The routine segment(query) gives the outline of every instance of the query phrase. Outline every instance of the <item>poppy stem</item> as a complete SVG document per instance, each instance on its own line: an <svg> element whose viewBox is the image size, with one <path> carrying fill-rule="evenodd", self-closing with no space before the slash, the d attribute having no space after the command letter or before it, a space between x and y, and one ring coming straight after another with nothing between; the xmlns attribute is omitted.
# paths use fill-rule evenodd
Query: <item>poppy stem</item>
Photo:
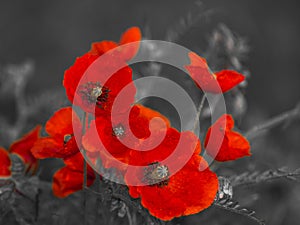
<svg viewBox="0 0 300 225"><path fill-rule="evenodd" d="M297 118L300 118L300 103L298 103L294 109L287 111L281 114L274 117L267 121L252 128L245 133L246 138L250 139L249 140L253 139L258 136L259 136L264 132L284 122L290 121Z"/></svg>
<svg viewBox="0 0 300 225"><path fill-rule="evenodd" d="M200 122L200 117L202 110L203 109L206 97L204 93L201 99L201 101L198 107L197 113L195 119L193 128L192 132L193 131L194 133L197 127Z"/></svg>
<svg viewBox="0 0 300 225"><path fill-rule="evenodd" d="M126 205L125 207L128 220L128 224L131 225L133 225L132 217L131 216L128 206Z"/></svg>
<svg viewBox="0 0 300 225"><path fill-rule="evenodd" d="M84 194L83 199L84 221L84 225L88 224L87 223L87 189L86 191L87 183L87 164L84 156L83 165L83 190ZM86 122L87 115L86 112L84 112L82 120L82 134L83 136L85 132ZM85 157L85 149L82 147L81 151L84 155Z"/></svg>

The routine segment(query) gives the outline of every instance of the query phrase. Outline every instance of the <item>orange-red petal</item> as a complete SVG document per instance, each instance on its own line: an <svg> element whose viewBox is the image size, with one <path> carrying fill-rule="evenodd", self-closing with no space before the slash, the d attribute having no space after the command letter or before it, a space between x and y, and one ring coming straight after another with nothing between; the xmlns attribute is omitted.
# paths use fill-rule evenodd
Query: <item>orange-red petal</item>
<svg viewBox="0 0 300 225"><path fill-rule="evenodd" d="M16 154L24 161L26 168L26 172L32 171L30 172L32 172L36 171L38 164L38 162L31 152L31 150L37 140L38 140L41 128L40 124L32 130L27 134L23 136L20 140L18 140L11 145L10 148L10 153L12 153Z"/></svg>
<svg viewBox="0 0 300 225"><path fill-rule="evenodd" d="M81 128L81 123L79 117L75 114L77 113L73 112L72 107L65 107L55 112L52 117L48 120L46 124L45 129L48 134L53 137L57 136L61 136L62 137L67 134L72 134L74 133L74 129L80 130Z"/></svg>
<svg viewBox="0 0 300 225"><path fill-rule="evenodd" d="M163 185L129 186L129 192L131 196L135 198L140 197L142 205L149 210L150 214L162 220L171 220L173 218L197 213L209 207L212 203L215 197L218 187L218 182L216 174L210 171L206 163L202 157L193 154L194 159L189 161L184 167L175 174L169 178L168 183ZM143 172L141 171L134 175L131 170L126 172L125 179L127 181L136 175L137 179L143 179ZM199 171L199 167L206 167L204 171Z"/></svg>
<svg viewBox="0 0 300 225"><path fill-rule="evenodd" d="M82 153L78 153L73 156L69 158L64 161L66 165L66 166L62 168L55 173L53 177L52 189L55 196L62 198L66 197L71 194L77 191L82 190L83 186L83 156L80 154ZM94 172L90 166L88 166L87 169L87 184L88 186L92 185L95 179L95 175Z"/></svg>
<svg viewBox="0 0 300 225"><path fill-rule="evenodd" d="M85 112L94 113L96 108L96 115L109 114L114 100L119 93L128 83L132 82L132 70L126 65L126 60L130 60L137 53L139 46L139 41L141 37L140 29L136 27L132 27L125 32L121 38L120 43L121 46L110 54L106 54L99 60L95 61L103 54L118 47L117 43L110 41L105 41L93 43L90 52L76 59L75 64L65 71L63 84L66 90L66 93L69 99L73 104L81 107ZM108 90L108 95L104 94L95 98L95 96L90 97L90 92L92 87L86 87L89 85L94 85L97 83ZM126 94L127 97L123 99L122 104L127 106L129 102L131 105L134 101L135 89L134 85ZM94 61L95 62L94 67L90 67Z"/></svg>
<svg viewBox="0 0 300 225"><path fill-rule="evenodd" d="M140 44L141 43L139 43L142 37L140 29L137 27L131 27L125 31L121 37L120 41L121 49L121 53L123 58L127 61L131 59L135 56L138 51ZM131 43L130 45L125 45L128 44Z"/></svg>
<svg viewBox="0 0 300 225"><path fill-rule="evenodd" d="M110 121L110 117L97 117L96 120L91 122L90 125L82 139L83 146L90 152L99 152L101 157L102 163L105 168L113 167L117 167L115 160L120 161L124 163L128 163L129 156L131 149L138 149L141 141L147 138L151 135L159 135L154 133L164 134L165 129L169 127L170 123L167 118L162 115L158 112L141 105L136 105L130 110L129 121L129 125L125 122L129 119L124 116L119 116L112 121ZM119 137L113 134L113 127L117 126L122 126L125 134ZM124 141L131 146L124 145L121 141ZM156 136L151 139L157 140ZM122 168L117 168L123 171L123 165ZM149 129L153 131L151 134ZM129 133L132 132L132 135Z"/></svg>
<svg viewBox="0 0 300 225"><path fill-rule="evenodd" d="M75 137L73 137L67 142L69 143L64 144L64 140L65 139L61 138L43 137L36 141L31 151L34 156L39 159L52 158L64 158L79 152L79 149L76 142Z"/></svg>
<svg viewBox="0 0 300 225"><path fill-rule="evenodd" d="M86 54L82 55L84 56L78 57L77 57L74 64L69 68L65 71L64 75L63 86L64 86L66 90L66 94L69 100L73 103L75 93L77 88L80 81L80 80L88 68L99 56L98 55Z"/></svg>
<svg viewBox="0 0 300 225"><path fill-rule="evenodd" d="M169 119L164 116L160 113L159 112L152 109L139 104L136 104L138 105L134 105L141 111L139 113L141 116L149 121L151 121L151 128L154 130L158 130L170 127L171 125Z"/></svg>
<svg viewBox="0 0 300 225"><path fill-rule="evenodd" d="M122 113L130 108L129 107L134 101L136 91L132 79L132 71L130 67L126 65L124 61L116 57L109 55L104 59L95 60L100 56L94 55L86 54L75 61L77 62L65 72L64 81L64 86L65 86L67 95L73 104L81 107L85 111L99 116L108 115L111 111L115 99L119 94L121 90L124 91L123 99L119 103L116 110L120 111ZM91 100L91 90L96 87L101 88L102 94L97 98ZM123 90L124 87L132 82L132 85L128 88ZM95 64L91 64L96 60Z"/></svg>
<svg viewBox="0 0 300 225"><path fill-rule="evenodd" d="M82 190L83 186L83 173L79 171L73 170L69 167L66 166L59 170L54 174L53 179L52 187L54 195L61 198L67 197L69 195L80 190ZM87 181L87 185L90 186L94 182L94 178L90 178L88 177Z"/></svg>
<svg viewBox="0 0 300 225"><path fill-rule="evenodd" d="M229 91L243 81L244 81L245 77L241 74L235 71L229 70L224 70L214 73L211 72L209 68L205 59L190 51L189 56L190 60L190 64L185 66L186 69L191 77L199 88L206 92L219 94L217 93L223 93Z"/></svg>
<svg viewBox="0 0 300 225"><path fill-rule="evenodd" d="M244 81L245 77L241 74L235 71L231 70L221 70L223 71L216 72L215 75L223 93L228 91L239 84L240 83Z"/></svg>
<svg viewBox="0 0 300 225"><path fill-rule="evenodd" d="M11 174L10 168L11 166L11 161L9 156L8 151L7 151L4 149L0 147L0 163L1 161L0 168L0 178L5 178L10 176Z"/></svg>
<svg viewBox="0 0 300 225"><path fill-rule="evenodd" d="M113 49L118 47L120 44L120 48L118 49L118 53L120 53L120 57L127 61L133 58L136 54L139 48L139 41L140 41L142 37L140 29L137 27L132 27L128 29L122 34L122 35L120 39L119 44L115 42L106 40L107 41L104 41L92 43L91 49L89 52L89 54L97 55L100 56L109 51ZM121 46L124 45L129 44L130 42L130 45L125 46Z"/></svg>
<svg viewBox="0 0 300 225"><path fill-rule="evenodd" d="M118 44L112 41L100 41L102 42L98 42L92 43L91 48L92 49L88 52L91 54L100 56L105 53L112 49L116 48L118 45Z"/></svg>
<svg viewBox="0 0 300 225"><path fill-rule="evenodd" d="M51 136L41 138L37 140L31 150L32 154L37 158L41 159L48 158L65 158L79 152L79 150L81 143L77 142L74 135L75 129L77 134L81 132L81 123L79 118L70 106L59 110L47 121L46 126L46 131Z"/></svg>
<svg viewBox="0 0 300 225"><path fill-rule="evenodd" d="M250 150L250 144L247 139L237 132L232 130L234 126L234 122L233 118L229 115L225 114L218 119L208 130L205 140L205 147L208 154L213 157L218 161L224 161L235 160L242 157L251 155Z"/></svg>

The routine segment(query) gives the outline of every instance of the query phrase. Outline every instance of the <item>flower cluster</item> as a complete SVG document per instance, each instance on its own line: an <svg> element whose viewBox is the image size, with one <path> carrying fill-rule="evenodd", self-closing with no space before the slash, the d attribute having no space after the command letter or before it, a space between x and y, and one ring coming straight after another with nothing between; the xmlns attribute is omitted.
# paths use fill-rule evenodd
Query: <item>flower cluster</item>
<svg viewBox="0 0 300 225"><path fill-rule="evenodd" d="M209 207L213 202L218 190L218 179L216 174L210 170L209 165L202 156L201 144L199 138L191 131L179 131L172 127L169 119L156 111L139 104L135 103L136 88L133 84L132 71L127 62L138 53L141 36L140 28L134 27L127 30L122 36L119 43L111 41L104 41L93 43L90 50L82 56L76 59L75 64L65 71L63 83L67 96L73 105L80 108L86 116L81 120L76 111L69 107L58 110L47 122L45 128L48 136L37 138L38 127L22 140L12 146L10 152L18 154L23 157L25 163L29 163L28 169L35 169L36 159L55 158L61 158L66 165L53 175L53 192L58 197L65 197L83 188L84 162L83 153L96 161L100 159L102 167L106 169L115 168L122 176L132 198L140 198L143 206L148 209L151 215L163 220L169 220L178 217L197 213ZM233 130L234 124L233 118L229 115L223 115L208 129L204 145L206 152L218 161L227 161L250 155L250 146L247 140L240 134ZM228 91L244 80L244 76L234 71L225 70L215 73L211 72L205 60L191 51L189 55L190 65L185 66L191 77L202 91L213 93L223 93ZM10 162L7 151L0 149L1 164L0 171L0 176L10 176ZM88 164L86 177L88 186L93 184L97 173ZM115 106L121 91L124 98ZM19 148L32 150L24 155Z"/></svg>

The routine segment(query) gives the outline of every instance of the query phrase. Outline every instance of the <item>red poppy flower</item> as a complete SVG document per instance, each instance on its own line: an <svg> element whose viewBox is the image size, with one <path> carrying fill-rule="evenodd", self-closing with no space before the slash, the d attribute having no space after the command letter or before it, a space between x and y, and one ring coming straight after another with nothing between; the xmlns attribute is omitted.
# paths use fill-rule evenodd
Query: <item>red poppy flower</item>
<svg viewBox="0 0 300 225"><path fill-rule="evenodd" d="M92 66L92 63L99 57L94 55L87 54L77 59L74 65L65 72L64 81L63 83L68 97L73 104L81 107L85 111L91 113L96 113L96 115L108 115L111 111L115 99L124 87L132 83L132 72L131 68L116 59L107 56L107 59L95 62ZM133 83L130 88L124 89L125 93L120 105L117 110L121 112L127 111L132 103L134 103L134 99L136 91ZM89 70L90 72L84 73Z"/></svg>
<svg viewBox="0 0 300 225"><path fill-rule="evenodd" d="M229 70L224 70L214 73L211 72L205 59L190 51L189 55L190 61L190 65L186 65L185 67L196 84L197 86L205 92L216 93L223 93L228 91L243 81L244 81L245 77L241 74L235 71Z"/></svg>
<svg viewBox="0 0 300 225"><path fill-rule="evenodd" d="M97 42L93 43L91 47L90 54L101 55L107 52L112 49L117 48L115 47L121 46L119 51L122 58L123 58L127 61L134 57L136 54L139 48L139 41L140 41L142 37L140 29L137 27L132 27L128 29L123 33L119 42L119 44L115 42L111 41L105 41ZM131 43L130 45L125 45L128 44Z"/></svg>
<svg viewBox="0 0 300 225"><path fill-rule="evenodd" d="M170 220L176 217L198 213L208 207L212 204L218 189L218 182L216 174L210 171L208 166L204 159L198 155L200 152L200 143L197 137L192 132L185 132L181 133L169 127L165 140L156 148L150 151L144 152L132 152L130 158L131 164L136 164L145 167L131 167L126 171L125 180L129 187L129 192L132 197L136 198L140 197L142 205L149 210L150 214L162 220ZM175 159L164 161L165 158L172 153L178 144L180 135L183 140L180 151L183 154L177 154ZM181 164L183 164L175 173L173 170ZM184 155L190 156L186 163L186 158ZM132 185L133 184L138 184L138 186ZM202 171L199 170L201 167Z"/></svg>
<svg viewBox="0 0 300 225"><path fill-rule="evenodd" d="M104 41L102 42L94 43L90 52L76 59L75 64L65 71L63 84L66 89L66 93L69 99L73 104L81 107L84 111L98 115L109 114L115 99L120 92L124 87L132 82L132 71L124 59L128 59L134 56L139 46L137 41L136 43L130 46L126 45L116 49L108 54L102 55L109 50L113 49L118 46L116 43L108 41ZM134 98L136 91L133 84L130 88L126 89L124 96L125 96L117 110L121 113L129 110L130 106L134 101ZM130 28L121 38L120 44L124 44L140 40L140 32L138 28Z"/></svg>
<svg viewBox="0 0 300 225"><path fill-rule="evenodd" d="M25 170L26 174L28 172L34 173L36 170L38 166L38 160L32 155L31 150L33 147L35 143L39 138L39 135L41 128L40 124L31 131L20 139L15 142L10 146L9 151L10 153L18 155L23 161L25 165L26 169Z"/></svg>
<svg viewBox="0 0 300 225"><path fill-rule="evenodd" d="M234 127L234 121L231 115L225 114L219 118L209 129L206 136L205 141L205 146L207 153L213 157L218 161L224 161L235 160L242 157L251 155L250 150L250 145L246 138L239 133L232 130Z"/></svg>
<svg viewBox="0 0 300 225"><path fill-rule="evenodd" d="M10 169L11 165L11 161L9 156L8 151L4 150L6 149L0 148L0 163L1 161L0 168L0 179L2 178L6 178L10 176L11 175L11 171Z"/></svg>
<svg viewBox="0 0 300 225"><path fill-rule="evenodd" d="M54 113L54 115L48 120L46 124L45 129L49 136L47 137L43 137L37 140L31 150L32 154L37 158L41 159L48 158L65 158L79 152L80 143L77 143L74 136L74 132L75 128L80 134L82 128L80 120L74 111L73 112L71 107L67 107L61 109Z"/></svg>
<svg viewBox="0 0 300 225"><path fill-rule="evenodd" d="M82 155L79 151L78 153L64 160L65 166L59 170L54 174L53 179L52 187L54 195L61 198L67 197L69 195L77 191L82 190L83 186L83 170L84 160ZM87 186L88 186L92 185L95 179L95 174L92 168L88 165L87 166Z"/></svg>
<svg viewBox="0 0 300 225"><path fill-rule="evenodd" d="M155 111L141 105L136 105L132 107L129 116L129 122L125 123L128 119L125 115L120 115L112 121L107 117L97 117L96 120L92 121L89 128L83 138L82 143L85 149L90 152L99 152L104 168L116 167L120 170L125 169L122 167L118 167L119 163L115 163L117 160L127 164L129 159L129 154L132 149L138 148L142 139L148 138L151 134L149 128L150 127L151 131L158 131L170 126L170 123L166 117Z"/></svg>

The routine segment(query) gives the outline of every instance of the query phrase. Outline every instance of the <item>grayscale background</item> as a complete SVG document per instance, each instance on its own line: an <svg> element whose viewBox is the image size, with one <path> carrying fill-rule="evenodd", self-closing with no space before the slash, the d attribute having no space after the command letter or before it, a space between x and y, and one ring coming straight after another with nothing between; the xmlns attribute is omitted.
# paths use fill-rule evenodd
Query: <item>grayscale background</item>
<svg viewBox="0 0 300 225"><path fill-rule="evenodd" d="M30 59L34 63L35 69L27 84L25 93L33 99L51 91L63 94L62 80L64 72L74 62L75 58L88 51L92 42L108 39L118 41L122 32L130 26L139 26L145 35L147 29L151 31L151 39L164 39L166 28L174 25L193 8L193 1L166 0L162 1L128 0L111 0L107 1L93 0L73 0L49 1L31 0L27 1L13 0L1 0L0 5L0 69L9 64L18 64ZM293 108L300 101L300 6L297 0L276 1L270 0L228 0L224 1L210 0L202 0L203 8L214 11L205 19L201 20L190 29L176 42L199 53L206 48L209 36L220 23L224 24L234 33L246 39L251 50L243 64L251 73L245 93L248 107L240 126L241 130L246 130L276 115ZM261 171L287 166L292 170L300 167L300 120L293 120L292 122L276 127L266 135L256 138L252 143L253 157L240 160L234 164L226 163L218 169L220 175L234 174L246 171ZM236 191L236 197L243 205L253 209L271 225L299 224L300 197L299 184L284 179L277 181L264 183L256 186L248 186ZM220 210L209 209L206 213L216 219L205 223L209 224L254 224L246 219ZM0 116L10 123L14 122L17 112L13 98L6 92L0 96ZM61 164L51 160L41 164L41 178L49 181L56 168ZM44 123L55 110L54 106L52 111L43 111L42 117L36 117L22 129L23 134L36 123ZM182 224L200 224L205 222L201 214L185 218ZM0 145L6 147L10 144L4 134L0 134ZM5 80L1 79L1 86L6 86ZM64 104L66 100L57 100Z"/></svg>

